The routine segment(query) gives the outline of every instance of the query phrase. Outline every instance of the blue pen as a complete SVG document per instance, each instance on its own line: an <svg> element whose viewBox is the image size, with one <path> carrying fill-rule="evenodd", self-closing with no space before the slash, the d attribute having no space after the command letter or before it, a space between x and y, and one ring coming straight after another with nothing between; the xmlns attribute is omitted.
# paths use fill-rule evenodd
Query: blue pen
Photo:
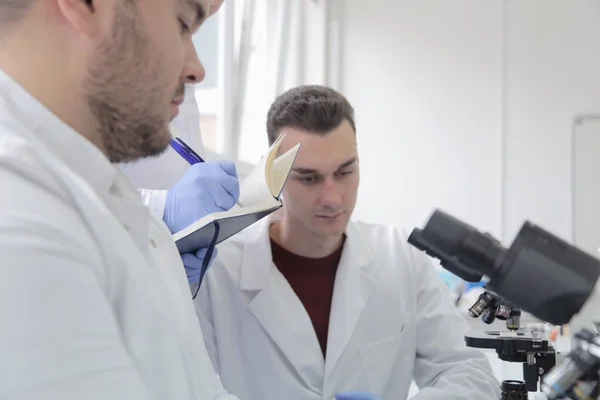
<svg viewBox="0 0 600 400"><path fill-rule="evenodd" d="M182 140L178 138L170 138L170 146L184 159L191 165L205 162L199 155ZM243 206L238 200L236 204L239 206Z"/></svg>
<svg viewBox="0 0 600 400"><path fill-rule="evenodd" d="M184 159L191 165L199 163L203 163L204 161L199 155L182 140L178 138L171 138L170 143L171 147Z"/></svg>
<svg viewBox="0 0 600 400"><path fill-rule="evenodd" d="M180 138L176 138L176 142L177 140L181 146L190 154L195 161L196 159L196 163L200 163L205 161L190 147L181 139Z"/></svg>

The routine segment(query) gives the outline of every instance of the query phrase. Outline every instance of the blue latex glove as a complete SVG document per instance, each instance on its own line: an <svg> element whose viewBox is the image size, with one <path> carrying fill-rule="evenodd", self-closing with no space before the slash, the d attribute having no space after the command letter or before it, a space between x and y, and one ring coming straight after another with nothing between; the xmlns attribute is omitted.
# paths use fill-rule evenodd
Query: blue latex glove
<svg viewBox="0 0 600 400"><path fill-rule="evenodd" d="M201 268L208 249L204 248L197 251L196 254L181 254L182 261L184 265L188 281L194 293L196 286L200 284ZM212 255L207 267L208 268L216 256L218 252L216 246L213 250Z"/></svg>
<svg viewBox="0 0 600 400"><path fill-rule="evenodd" d="M163 216L163 220L173 234L206 215L215 212L228 210L236 204L239 196L239 185L235 165L232 161L213 161L192 165L186 172L167 192L165 208ZM208 249L200 249L194 254L181 254L190 286L194 287L200 283L201 268ZM214 248L208 266L212 262L218 251Z"/></svg>
<svg viewBox="0 0 600 400"><path fill-rule="evenodd" d="M169 228L172 233L178 232L192 223L210 213L228 210L236 204L239 196L239 185L235 165L232 161L219 160L192 165L180 179L167 191L166 202L163 216L163 220Z"/></svg>
<svg viewBox="0 0 600 400"><path fill-rule="evenodd" d="M335 394L335 400L383 400L378 397L370 392L360 391L347 391L339 393Z"/></svg>

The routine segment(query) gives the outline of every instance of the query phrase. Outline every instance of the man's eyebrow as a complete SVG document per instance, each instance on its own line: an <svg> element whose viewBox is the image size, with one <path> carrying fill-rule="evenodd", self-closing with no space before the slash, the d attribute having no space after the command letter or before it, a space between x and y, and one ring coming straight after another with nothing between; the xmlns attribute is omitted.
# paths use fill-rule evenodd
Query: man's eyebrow
<svg viewBox="0 0 600 400"><path fill-rule="evenodd" d="M299 167L295 167L291 170L298 174L300 174L305 175L318 173L318 171L314 169L305 168ZM357 161L357 157L356 156L341 164L338 168L338 170L350 166L356 162Z"/></svg>
<svg viewBox="0 0 600 400"><path fill-rule="evenodd" d="M354 157L349 160L343 163L339 166L338 170L350 166L356 162L357 161L357 157Z"/></svg>
<svg viewBox="0 0 600 400"><path fill-rule="evenodd" d="M299 174L303 174L304 175L317 173L318 172L314 169L311 169L298 167L294 167L293 169L292 167L292 171Z"/></svg>
<svg viewBox="0 0 600 400"><path fill-rule="evenodd" d="M194 24L196 26L198 26L203 22L206 17L206 11L201 1L199 0L186 0L186 5L195 11Z"/></svg>

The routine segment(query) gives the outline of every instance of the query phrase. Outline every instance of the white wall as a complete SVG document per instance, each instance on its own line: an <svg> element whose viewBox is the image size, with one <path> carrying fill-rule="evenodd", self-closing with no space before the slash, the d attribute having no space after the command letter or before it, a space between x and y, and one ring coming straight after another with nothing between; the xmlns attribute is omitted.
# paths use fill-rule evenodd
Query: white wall
<svg viewBox="0 0 600 400"><path fill-rule="evenodd" d="M403 1L370 0L367 7L363 1L346 0L342 39L342 72L341 89L355 106L361 167L361 190L355 216L362 219L403 225L407 228L422 225L433 209L439 207L496 235L501 232L501 70L502 8L500 2L469 0L437 1L433 0Z"/></svg>
<svg viewBox="0 0 600 400"><path fill-rule="evenodd" d="M362 179L356 217L372 221L399 224L409 229L424 222L434 208L441 208L505 240L511 240L524 219L529 219L566 238L571 239L571 186L570 151L572 118L578 114L600 111L600 2L592 0L530 0L524 1L436 0L372 0L368 1L345 0L342 15L342 63L340 88L356 107Z"/></svg>
<svg viewBox="0 0 600 400"><path fill-rule="evenodd" d="M507 233L514 233L524 219L529 218L567 239L571 239L572 206L571 151L572 125L574 117L580 113L600 112L600 2L593 0L511 1L508 16L507 110L505 167L506 171L505 202L505 228Z"/></svg>

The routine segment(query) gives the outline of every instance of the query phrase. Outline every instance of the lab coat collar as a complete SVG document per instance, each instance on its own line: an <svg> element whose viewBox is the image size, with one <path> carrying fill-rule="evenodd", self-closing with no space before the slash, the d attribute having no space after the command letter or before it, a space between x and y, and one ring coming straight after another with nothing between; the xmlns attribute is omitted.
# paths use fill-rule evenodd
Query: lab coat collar
<svg viewBox="0 0 600 400"><path fill-rule="evenodd" d="M28 132L35 136L36 140L41 142L55 154L72 170L78 174L98 192L105 193L109 191L117 174L117 170L100 150L60 119L8 75L0 69L0 106L6 114L1 119L9 123L18 123Z"/></svg>
<svg viewBox="0 0 600 400"><path fill-rule="evenodd" d="M269 227L274 220L266 218L250 228L248 234L249 238L243 246L240 289L252 294L248 307L296 370L307 386L318 393L322 388L323 381L334 369L349 341L362 311L379 282L372 269L371 251L357 226L351 222L346 231L346 240L336 276L331 312L326 363L323 359L313 326L304 308L273 263L269 235Z"/></svg>
<svg viewBox="0 0 600 400"><path fill-rule="evenodd" d="M240 285L240 289L248 291L263 289L268 283L268 279L274 266L271 262L257 262L256 254L268 254L268 261L272 261L269 228L272 223L276 221L279 217L275 216L270 216L258 222L249 229L250 237L245 243L243 252ZM351 220L346 230L346 240L342 254L341 265L345 259L362 268L370 264L371 257L371 249L363 244L367 242L361 237L361 232ZM368 270L363 272L368 274Z"/></svg>
<svg viewBox="0 0 600 400"><path fill-rule="evenodd" d="M240 289L246 291L252 291L261 290L269 284L269 277L274 266L272 262L269 228L274 221L271 217L266 217L254 226L249 228L249 232L253 233L243 246L242 263L240 283ZM263 262L263 258L257 259L256 255L266 255Z"/></svg>

